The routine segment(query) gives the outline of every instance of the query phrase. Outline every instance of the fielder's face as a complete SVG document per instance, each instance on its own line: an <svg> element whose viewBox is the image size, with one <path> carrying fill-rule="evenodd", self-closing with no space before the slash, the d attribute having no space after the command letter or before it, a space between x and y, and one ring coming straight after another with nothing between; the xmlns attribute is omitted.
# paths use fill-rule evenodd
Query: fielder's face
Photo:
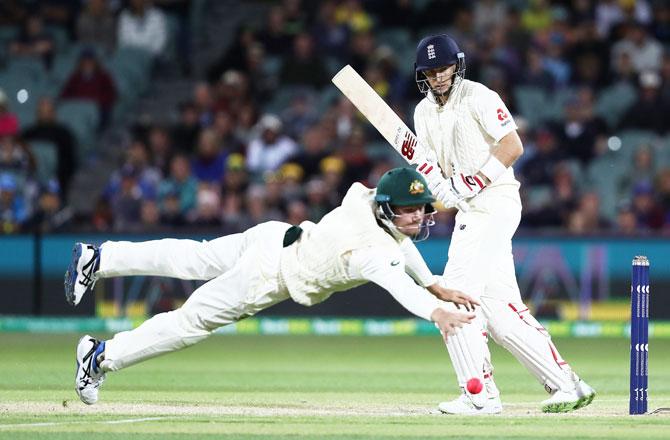
<svg viewBox="0 0 670 440"><path fill-rule="evenodd" d="M453 78L457 67L454 63L454 65L441 67L424 71L423 72L427 79L432 90L439 95L443 95L447 93L453 82Z"/></svg>
<svg viewBox="0 0 670 440"><path fill-rule="evenodd" d="M392 206L392 209L395 215L393 219L393 223L401 233L411 237L417 235L421 230L425 215L425 205L400 206Z"/></svg>

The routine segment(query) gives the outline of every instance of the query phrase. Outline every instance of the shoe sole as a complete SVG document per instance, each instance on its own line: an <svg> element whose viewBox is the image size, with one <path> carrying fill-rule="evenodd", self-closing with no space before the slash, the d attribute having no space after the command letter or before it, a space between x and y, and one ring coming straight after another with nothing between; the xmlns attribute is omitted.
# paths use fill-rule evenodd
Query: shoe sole
<svg viewBox="0 0 670 440"><path fill-rule="evenodd" d="M593 393L588 395L581 398L574 402L566 402L546 405L541 409L545 413L564 413L576 410L584 407L589 405L593 401L595 397L595 393Z"/></svg>
<svg viewBox="0 0 670 440"><path fill-rule="evenodd" d="M75 306L75 297L74 290L75 284L78 274L77 269L78 261L81 256L82 252L82 247L80 243L76 243L74 247L72 253L72 258L64 277L64 283L65 297L68 304Z"/></svg>

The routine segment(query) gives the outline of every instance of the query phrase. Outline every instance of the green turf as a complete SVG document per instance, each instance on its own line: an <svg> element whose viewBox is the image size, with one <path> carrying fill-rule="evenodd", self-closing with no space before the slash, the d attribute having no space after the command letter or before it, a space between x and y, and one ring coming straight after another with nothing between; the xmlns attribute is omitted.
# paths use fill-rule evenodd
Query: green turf
<svg viewBox="0 0 670 440"><path fill-rule="evenodd" d="M84 432L87 439L174 438L327 438L348 439L465 437L472 438L587 438L630 439L667 438L670 419L667 415L628 416L628 342L623 339L560 339L555 342L576 371L599 391L595 401L589 407L569 414L541 414L540 403L548 395L508 353L492 345L497 380L506 407L503 415L472 418L434 414L438 402L456 396L455 379L444 347L438 337L216 336L196 346L107 376L99 404L89 408L78 401L73 389L74 347L79 335L39 335L2 333L0 337L0 439L71 439ZM670 339L650 342L650 409L670 406Z"/></svg>

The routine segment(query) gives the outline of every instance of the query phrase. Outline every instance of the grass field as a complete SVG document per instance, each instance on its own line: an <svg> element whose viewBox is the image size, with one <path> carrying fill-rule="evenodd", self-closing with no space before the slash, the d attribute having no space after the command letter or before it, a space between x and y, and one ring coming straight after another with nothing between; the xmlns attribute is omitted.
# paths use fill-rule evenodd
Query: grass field
<svg viewBox="0 0 670 440"><path fill-rule="evenodd" d="M570 438L645 439L669 437L670 415L628 416L628 342L623 339L559 339L555 343L577 371L599 392L592 406L567 415L541 414L538 403L548 395L507 352L492 346L497 378L505 406L503 415L470 418L441 415L434 410L440 401L456 396L453 373L442 340L432 337L215 336L192 348L108 375L99 404L89 407L79 402L73 388L74 348L79 335L0 334L0 439L71 439L84 432L87 439L246 438L310 438L347 439L468 437L473 438ZM670 339L650 342L650 410L670 405Z"/></svg>

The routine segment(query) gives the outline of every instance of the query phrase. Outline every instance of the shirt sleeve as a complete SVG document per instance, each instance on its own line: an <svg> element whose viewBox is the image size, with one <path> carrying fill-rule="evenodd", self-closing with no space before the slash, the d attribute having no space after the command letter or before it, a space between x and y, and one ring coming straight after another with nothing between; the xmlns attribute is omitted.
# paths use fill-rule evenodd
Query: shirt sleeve
<svg viewBox="0 0 670 440"><path fill-rule="evenodd" d="M350 275L354 278L365 279L374 283L388 291L402 306L415 315L429 321L432 313L439 305L439 300L433 296L425 289L417 285L405 271L405 259L403 253L397 250L393 251L377 248L367 248L353 251L349 260L349 267Z"/></svg>
<svg viewBox="0 0 670 440"><path fill-rule="evenodd" d="M472 101L474 116L488 134L497 142L498 142L507 134L518 128L505 104L497 93L489 89L482 89Z"/></svg>
<svg viewBox="0 0 670 440"><path fill-rule="evenodd" d="M407 238L400 243L400 248L405 258L405 271L420 285L424 287L430 286L436 282L435 277L427 266L422 256L410 238Z"/></svg>

